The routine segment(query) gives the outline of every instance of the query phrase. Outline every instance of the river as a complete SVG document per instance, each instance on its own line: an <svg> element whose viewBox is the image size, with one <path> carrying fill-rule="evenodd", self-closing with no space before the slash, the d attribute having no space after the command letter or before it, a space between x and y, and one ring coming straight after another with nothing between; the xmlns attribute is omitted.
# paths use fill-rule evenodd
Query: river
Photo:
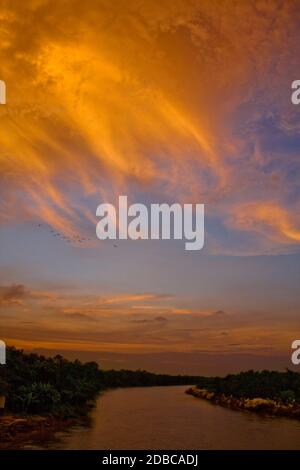
<svg viewBox="0 0 300 470"><path fill-rule="evenodd" d="M200 399L185 394L186 386L175 386L171 387L160 387L117 389L106 392L98 399L96 408L92 411L90 427L75 427L66 433L60 433L58 442L54 445L56 449L101 449L105 450L124 449L222 449L300 449L300 422L286 418L266 417L256 414L230 410Z"/></svg>

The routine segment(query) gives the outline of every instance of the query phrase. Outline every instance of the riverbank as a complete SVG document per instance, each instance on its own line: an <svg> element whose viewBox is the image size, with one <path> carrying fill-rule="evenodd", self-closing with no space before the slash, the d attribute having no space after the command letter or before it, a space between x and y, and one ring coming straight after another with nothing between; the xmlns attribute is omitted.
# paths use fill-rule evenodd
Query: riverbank
<svg viewBox="0 0 300 470"><path fill-rule="evenodd" d="M167 449L175 451L179 449L188 450L248 450L252 449L263 450L270 449L291 450L300 448L300 430L299 421L286 418L272 419L262 414L238 412L220 406L216 406L205 400L197 400L184 393L188 386L160 387L122 388L111 390L100 397L91 413L91 422L89 426L79 426L71 427L67 433L59 433L57 441L50 443L48 448L59 450L106 450L110 452L122 449L138 450L147 449L155 451Z"/></svg>
<svg viewBox="0 0 300 470"><path fill-rule="evenodd" d="M6 352L7 365L0 368L0 413L4 413L0 418L0 449L19 448L26 446L38 446L40 442L52 441L56 433L74 424L85 424L89 419L89 414L95 402L103 391L114 388L123 387L132 387L161 385L165 386L181 384L187 386L193 383L197 383L200 377L180 376L172 376L164 374L156 374L141 370L132 371L128 370L101 370L98 363L92 362L83 363L78 360L71 361L59 356L48 358L34 353L28 354L9 346Z"/></svg>
<svg viewBox="0 0 300 470"><path fill-rule="evenodd" d="M210 401L215 404L235 410L242 410L267 414L267 415L288 417L296 419L300 419L300 403L295 401L288 403L283 403L282 401L256 397L258 398L238 398L231 396L226 396L225 394L212 392L202 388L192 387L186 390L186 393L195 397Z"/></svg>
<svg viewBox="0 0 300 470"><path fill-rule="evenodd" d="M55 441L56 433L66 430L72 426L86 424L89 419L77 418L59 418L52 416L30 416L22 417L14 415L8 415L4 416L0 416L0 450L19 449L44 449L51 442Z"/></svg>
<svg viewBox="0 0 300 470"><path fill-rule="evenodd" d="M19 449L34 449L45 448L49 442L54 441L56 433L63 431L72 426L79 423L78 419L71 418L65 419L52 416L30 416L22 417L15 415L6 415L0 417L0 450Z"/></svg>

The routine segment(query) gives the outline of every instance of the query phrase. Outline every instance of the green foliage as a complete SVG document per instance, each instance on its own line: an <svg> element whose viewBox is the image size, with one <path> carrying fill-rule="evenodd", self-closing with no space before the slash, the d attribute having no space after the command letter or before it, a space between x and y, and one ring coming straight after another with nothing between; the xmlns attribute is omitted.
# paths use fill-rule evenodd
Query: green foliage
<svg viewBox="0 0 300 470"><path fill-rule="evenodd" d="M227 396L232 396L238 398L255 398L259 397L269 399L279 400L285 403L293 402L293 400L300 401L300 373L295 372L288 370L286 372L268 371L269 370L257 371L250 370L236 374L231 374L224 377L202 377L198 382L198 388L204 388L219 394L223 394Z"/></svg>
<svg viewBox="0 0 300 470"><path fill-rule="evenodd" d="M7 348L7 365L0 368L0 392L6 396L8 409L15 412L28 413L49 413L64 416L76 416L80 414L84 414L99 392L105 388L163 385L195 384L200 377L182 376L170 376L162 374L155 374L140 370L135 371L123 370L117 371L113 370L105 371L100 370L98 364L94 362L82 363L78 360L70 361L58 355L52 358L47 358L41 355L33 354L26 354L22 351L14 348Z"/></svg>
<svg viewBox="0 0 300 470"><path fill-rule="evenodd" d="M5 368L1 368L0 391L2 387L7 398L7 406L11 411L27 413L54 413L64 415L78 414L79 410L84 409L88 402L94 399L103 386L102 375L97 363L91 362L83 364L79 361L69 361L60 356L49 358L35 354L26 354L14 348L7 348L7 364Z"/></svg>
<svg viewBox="0 0 300 470"><path fill-rule="evenodd" d="M22 385L18 390L19 395L18 396L21 411L33 413L38 412L53 412L61 400L61 395L52 385L44 383L35 383L28 385Z"/></svg>
<svg viewBox="0 0 300 470"><path fill-rule="evenodd" d="M290 403L296 400L296 393L292 390L283 390L278 393L279 398L285 403Z"/></svg>

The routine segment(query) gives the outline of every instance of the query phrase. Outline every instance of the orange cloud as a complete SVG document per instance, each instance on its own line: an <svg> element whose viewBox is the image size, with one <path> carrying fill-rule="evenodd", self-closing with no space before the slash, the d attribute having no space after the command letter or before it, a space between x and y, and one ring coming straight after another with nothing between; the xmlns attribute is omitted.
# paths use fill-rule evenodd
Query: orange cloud
<svg viewBox="0 0 300 470"><path fill-rule="evenodd" d="M102 301L103 304L131 304L148 301L152 302L155 301L162 301L172 299L172 296L165 294L161 294L146 293L142 294L133 294L117 295L113 297L105 298Z"/></svg>
<svg viewBox="0 0 300 470"><path fill-rule="evenodd" d="M4 223L36 219L44 221L67 236L94 231L94 213L99 201L110 201L121 192L152 194L156 197L207 203L209 209L207 217L216 215L226 225L226 208L236 207L236 199L240 200L242 211L256 223L276 226L275 222L266 216L266 204L278 204L287 215L279 214L277 228L292 245L299 240L298 230L290 221L292 216L287 201L287 188L296 189L284 174L282 185L270 191L271 177L264 168L273 156L262 151L259 157L253 146L260 143L259 126L268 119L274 119L276 130L287 134L298 130L295 120L296 110L290 108L287 78L298 70L298 6L296 1L282 2L242 2L238 3L178 0L157 2L153 0L117 2L96 1L86 9L79 0L54 3L47 0L31 0L24 5L19 2L5 2L1 11L0 52L3 78L7 84L7 105L0 110L1 124L0 130L1 194L0 219ZM251 204L257 201L258 182L261 194L261 209L251 212ZM218 240L219 251L227 252L224 240ZM247 230L247 223L235 223L236 231L243 224L241 232ZM258 243L252 250L259 254L262 246ZM269 242L269 231L260 233ZM248 253L247 241L241 252ZM292 157L286 156L287 168Z"/></svg>
<svg viewBox="0 0 300 470"><path fill-rule="evenodd" d="M298 213L289 212L288 210L275 204L274 202L261 202L242 205L239 205L233 213L234 214L230 219L231 225L243 230L250 230L262 233L274 239L278 243L294 243L299 244L300 240L300 222Z"/></svg>

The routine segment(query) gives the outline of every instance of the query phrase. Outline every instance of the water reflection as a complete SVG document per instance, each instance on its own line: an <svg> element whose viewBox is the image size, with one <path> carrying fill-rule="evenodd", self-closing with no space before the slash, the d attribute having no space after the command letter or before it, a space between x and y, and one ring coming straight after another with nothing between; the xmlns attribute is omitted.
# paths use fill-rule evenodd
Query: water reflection
<svg viewBox="0 0 300 470"><path fill-rule="evenodd" d="M300 449L300 422L285 418L264 417L257 414L233 411L193 397L185 394L186 386L162 387L119 389L107 392L99 398L97 405L91 416L91 423L89 427L78 427L61 436L60 443L55 445L56 448L69 449L202 449Z"/></svg>

